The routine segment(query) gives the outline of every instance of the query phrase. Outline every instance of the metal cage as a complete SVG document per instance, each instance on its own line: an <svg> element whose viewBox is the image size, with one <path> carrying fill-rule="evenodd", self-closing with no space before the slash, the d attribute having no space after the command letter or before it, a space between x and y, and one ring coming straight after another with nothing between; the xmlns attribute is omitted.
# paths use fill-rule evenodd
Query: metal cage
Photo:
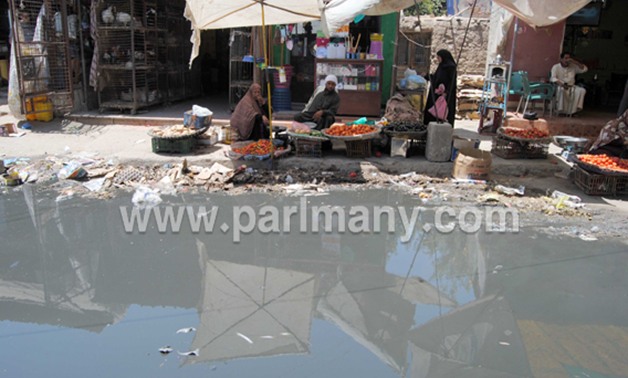
<svg viewBox="0 0 628 378"><path fill-rule="evenodd" d="M56 112L70 111L73 106L73 93L71 75L71 67L69 33L76 35L78 26L78 19L73 13L69 3L64 0L51 0L47 1L39 0L10 0L12 40L15 51L16 65L19 81L19 89L22 111L27 117L45 112L51 112L53 107ZM51 103L52 106L38 106L37 103Z"/></svg>

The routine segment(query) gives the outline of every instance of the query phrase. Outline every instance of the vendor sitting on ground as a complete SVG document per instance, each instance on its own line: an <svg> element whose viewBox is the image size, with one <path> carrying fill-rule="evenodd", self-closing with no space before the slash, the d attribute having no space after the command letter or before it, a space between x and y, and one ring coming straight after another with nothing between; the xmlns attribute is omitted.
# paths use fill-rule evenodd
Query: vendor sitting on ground
<svg viewBox="0 0 628 378"><path fill-rule="evenodd" d="M597 139L590 148L590 153L595 154L604 154L622 157L622 154L628 146L628 110L627 108L621 116L614 120L609 121L602 129Z"/></svg>
<svg viewBox="0 0 628 378"><path fill-rule="evenodd" d="M325 85L317 88L305 107L303 112L295 115L294 120L298 122L313 122L317 125L314 129L321 130L327 128L335 122L335 116L338 110L340 102L340 98L335 89L338 82L337 77L333 75L328 75L325 79Z"/></svg>
<svg viewBox="0 0 628 378"><path fill-rule="evenodd" d="M269 123L268 114L268 106L267 102L262 96L262 89L259 84L253 83L245 95L238 103L231 117L230 123L233 131L235 131L237 140L251 140L256 141L260 139L268 139L270 135L268 128Z"/></svg>

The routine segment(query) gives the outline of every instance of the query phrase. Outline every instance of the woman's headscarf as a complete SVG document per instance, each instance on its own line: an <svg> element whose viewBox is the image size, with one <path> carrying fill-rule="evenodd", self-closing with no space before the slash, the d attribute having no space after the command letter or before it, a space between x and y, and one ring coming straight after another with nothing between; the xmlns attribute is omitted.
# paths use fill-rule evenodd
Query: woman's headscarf
<svg viewBox="0 0 628 378"><path fill-rule="evenodd" d="M621 116L614 120L609 121L601 130L597 139L590 148L591 152L603 146L607 145L616 140L620 140L624 146L628 141L628 108Z"/></svg>
<svg viewBox="0 0 628 378"><path fill-rule="evenodd" d="M256 115L264 115L258 98L257 100L253 94L254 88L261 90L261 86L255 82L248 90L244 97L238 103L231 117L230 123L231 127L235 129L239 137L239 139L244 140L248 139L253 129L255 122Z"/></svg>
<svg viewBox="0 0 628 378"><path fill-rule="evenodd" d="M455 66L457 65L452 55L449 51L445 49L441 49L436 53L441 59L442 60L439 66L447 67L448 66Z"/></svg>

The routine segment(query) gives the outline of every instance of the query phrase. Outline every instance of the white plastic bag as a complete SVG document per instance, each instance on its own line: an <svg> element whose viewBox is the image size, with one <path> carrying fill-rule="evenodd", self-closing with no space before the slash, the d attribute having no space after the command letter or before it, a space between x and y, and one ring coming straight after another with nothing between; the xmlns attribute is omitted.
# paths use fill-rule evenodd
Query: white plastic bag
<svg viewBox="0 0 628 378"><path fill-rule="evenodd" d="M192 110L194 116L201 117L205 117L213 115L213 112L211 111L207 108L196 105L193 105Z"/></svg>

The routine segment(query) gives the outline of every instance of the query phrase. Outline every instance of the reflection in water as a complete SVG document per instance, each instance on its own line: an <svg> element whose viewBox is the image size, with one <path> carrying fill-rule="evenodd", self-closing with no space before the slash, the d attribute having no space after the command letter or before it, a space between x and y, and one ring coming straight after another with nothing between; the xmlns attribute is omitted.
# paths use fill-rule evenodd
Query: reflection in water
<svg viewBox="0 0 628 378"><path fill-rule="evenodd" d="M270 235L252 232L235 245L227 233L192 233L189 229L174 233L158 233L153 223L146 233L124 233L118 207L129 203L125 196L109 203L81 201L60 204L25 187L23 198L13 195L0 198L2 251L0 255L0 338L12 342L11 356L52 348L59 340L87 342L86 347L119 350L134 357L117 369L120 375L207 376L207 367L213 367L212 375L265 376L512 377L567 377L580 371L618 377L628 371L627 251L623 245L602 245L593 253L583 241L566 239L554 240L528 233L498 235L453 233L446 235L416 231L408 243L400 243L398 234L301 233ZM232 206L292 205L298 203L298 198L252 195L235 197L219 196L175 199L177 205L210 204L220 206L217 224L230 221ZM310 198L311 204L354 205L368 206L397 203L408 207L417 205L413 199L391 191L369 191ZM198 349L200 356L181 359L183 369L140 357L174 341L186 343L177 346L181 351ZM117 359L104 353L73 373L83 377L85 372L111 366ZM88 330L90 337L71 334L39 335L52 326ZM11 361L6 371L32 377L34 368ZM68 358L62 355L45 367L52 375L62 372ZM172 339L179 326L194 326L198 331L187 339ZM426 211L418 223L432 221L433 213ZM180 324L181 319L195 319L193 324Z"/></svg>

